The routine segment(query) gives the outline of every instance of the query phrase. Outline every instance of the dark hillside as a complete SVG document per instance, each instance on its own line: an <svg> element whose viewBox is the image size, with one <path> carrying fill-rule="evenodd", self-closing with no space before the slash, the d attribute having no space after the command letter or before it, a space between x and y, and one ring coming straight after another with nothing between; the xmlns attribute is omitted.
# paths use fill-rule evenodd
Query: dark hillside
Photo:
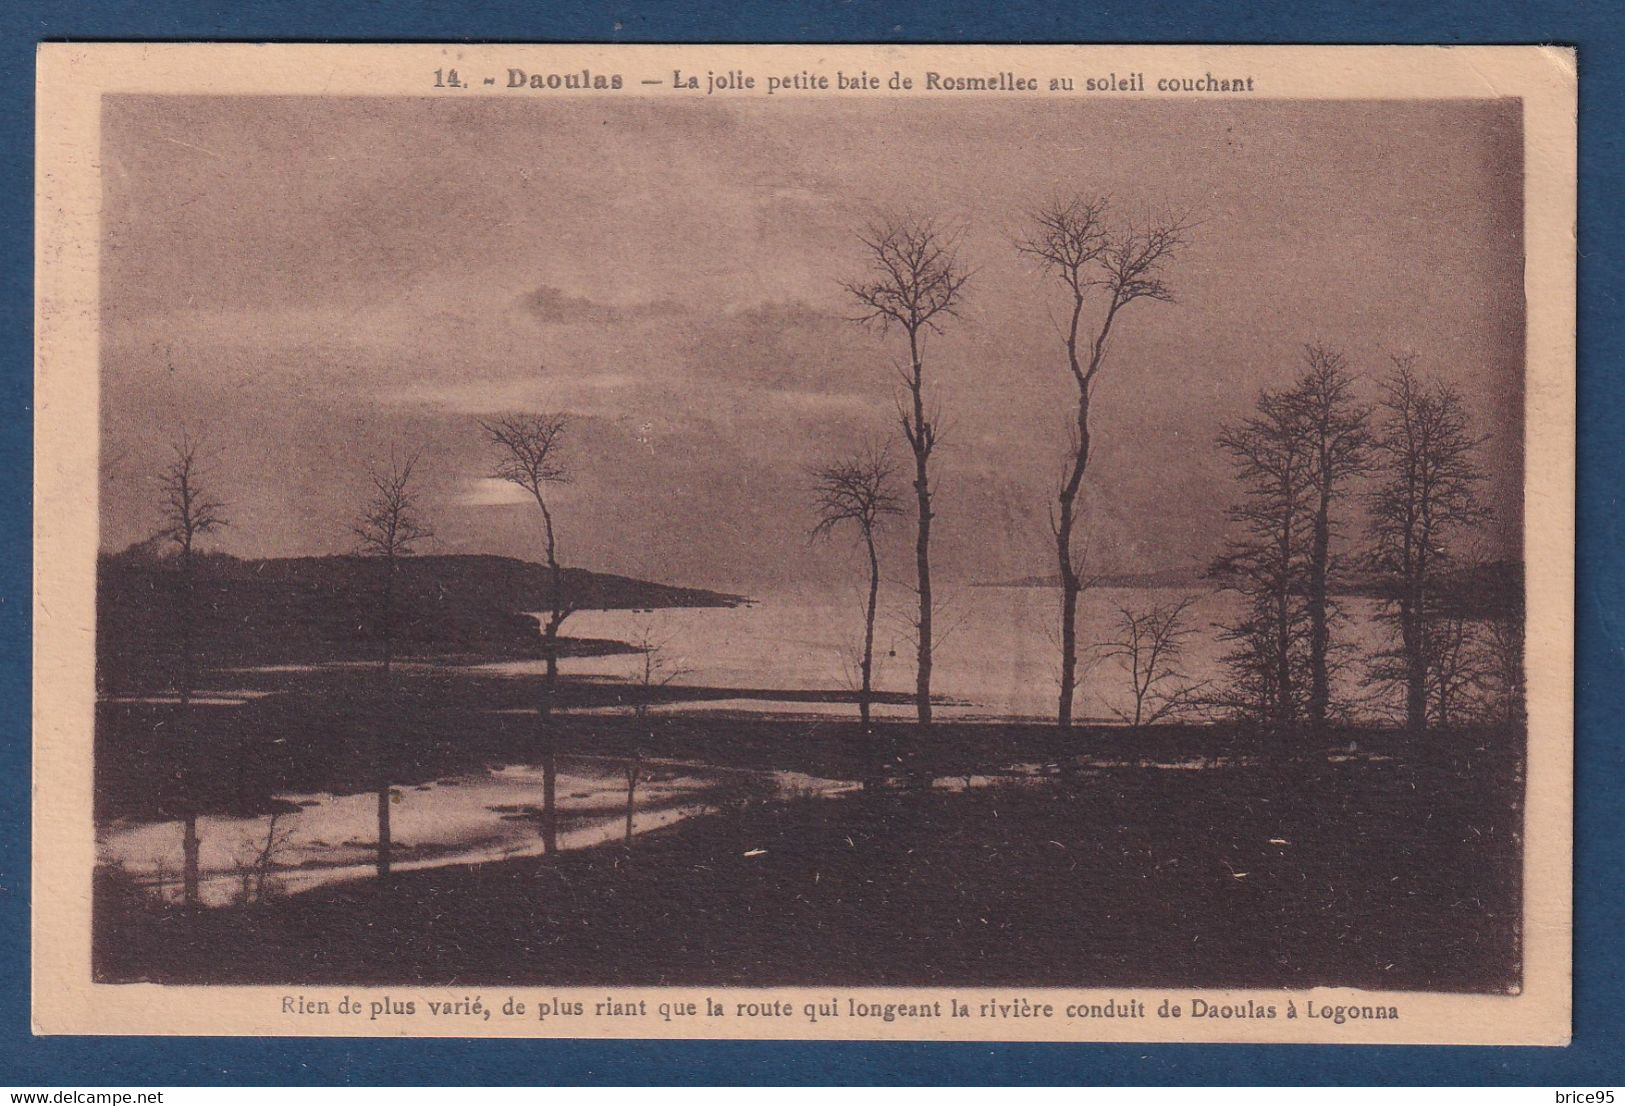
<svg viewBox="0 0 1625 1106"><path fill-rule="evenodd" d="M374 659L381 639L382 566L377 561L349 556L248 560L216 554L196 558L193 636L202 666ZM536 620L527 614L551 606L550 579L544 566L511 558L480 555L433 555L402 560L396 580L397 651L402 655L535 656L542 644ZM178 651L179 576L173 558L155 556L143 546L98 561L98 673L104 688L159 679ZM739 597L570 568L564 570L566 596L580 610L734 605Z"/></svg>
<svg viewBox="0 0 1625 1106"><path fill-rule="evenodd" d="M1524 569L1520 562L1500 560L1455 567L1440 572L1435 580L1434 599L1441 613L1472 619L1521 617L1524 593ZM1108 574L1092 580L1091 586L1101 588L1186 588L1203 591L1216 587L1233 586L1233 579L1200 570L1175 568L1147 572ZM1331 589L1335 595L1382 599L1395 598L1395 583L1385 577L1365 571L1344 571L1331 580ZM1059 578L1054 574L978 584L987 587L1023 587L1060 589Z"/></svg>

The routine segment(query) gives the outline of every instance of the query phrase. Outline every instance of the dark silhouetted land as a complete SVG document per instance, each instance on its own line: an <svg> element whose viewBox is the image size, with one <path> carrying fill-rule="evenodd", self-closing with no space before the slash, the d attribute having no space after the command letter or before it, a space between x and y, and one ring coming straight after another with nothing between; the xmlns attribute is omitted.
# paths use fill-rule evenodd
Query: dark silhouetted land
<svg viewBox="0 0 1625 1106"><path fill-rule="evenodd" d="M540 859L399 874L386 886L363 880L261 905L182 913L154 908L105 879L97 891L96 968L99 979L186 982L522 985L700 984L1287 987L1328 985L1504 993L1519 982L1521 773L1501 733L1435 734L1429 748L1389 749L1395 759L1329 761L1325 755L1201 771L1134 767L1086 770L1070 781L1046 780L953 793L937 790L737 805L637 839L630 853L616 845Z"/></svg>
<svg viewBox="0 0 1625 1106"><path fill-rule="evenodd" d="M380 563L364 557L338 556L244 560L220 553L195 558L193 648L213 666L377 659L381 652ZM543 643L533 612L551 609L551 580L546 566L511 558L485 555L426 555L403 558L397 565L394 633L397 656L540 657ZM172 558L159 556L154 545L142 544L98 560L98 679L102 689L117 692L170 683L180 632L176 623L178 576ZM627 609L737 605L742 597L566 567L562 585L575 609ZM615 643L566 641L564 654L604 651Z"/></svg>

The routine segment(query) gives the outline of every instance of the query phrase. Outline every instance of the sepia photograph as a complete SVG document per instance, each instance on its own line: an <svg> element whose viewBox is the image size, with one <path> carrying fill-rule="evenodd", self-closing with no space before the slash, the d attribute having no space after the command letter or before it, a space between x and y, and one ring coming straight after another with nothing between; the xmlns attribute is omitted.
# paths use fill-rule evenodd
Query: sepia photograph
<svg viewBox="0 0 1625 1106"><path fill-rule="evenodd" d="M1527 111L1522 95L1273 95L1261 58L1058 65L1024 56L745 56L736 67L613 50L565 63L490 47L411 68L420 91L115 89L96 96L84 408L71 421L94 557L82 698L84 807L55 812L90 844L87 869L64 877L84 908L87 985L100 992L264 987L261 1006L314 1032L478 1032L495 1014L543 1035L671 1021L673 987L734 1033L953 1036L955 1020L1087 1038L1115 1020L1165 1038L1170 1017L1265 1033L1292 1018L1359 1035L1406 1017L1407 996L1519 997L1528 986L1531 763L1567 763L1567 707L1535 727L1531 642L1566 633L1568 609L1531 610L1531 574L1572 571L1572 513L1540 516L1569 560L1532 558L1535 455L1553 441L1572 481L1572 411L1531 424L1532 380L1572 390L1572 363L1532 367Z"/></svg>

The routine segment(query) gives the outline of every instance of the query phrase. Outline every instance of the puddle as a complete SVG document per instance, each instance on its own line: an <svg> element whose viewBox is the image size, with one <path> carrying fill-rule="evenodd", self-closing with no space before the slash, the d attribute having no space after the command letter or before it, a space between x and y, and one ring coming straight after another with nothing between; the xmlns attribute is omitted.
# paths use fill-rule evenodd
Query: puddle
<svg viewBox="0 0 1625 1106"><path fill-rule="evenodd" d="M543 772L535 765L509 765L422 784L395 787L391 816L394 871L410 871L541 855L539 816ZM274 797L298 811L278 816L269 885L279 894L298 893L333 883L373 876L376 850L376 793L347 795L284 793ZM780 795L833 795L856 789L857 784L794 773L725 769L648 757L638 786L634 833L650 832L740 798ZM618 840L625 834L625 762L615 758L573 757L561 762L557 784L560 850L580 849ZM242 896L245 877L264 848L271 823L268 817L205 816L199 820L201 896L206 905L226 905ZM99 862L119 867L136 882L172 901L180 899L181 829L179 822L141 823L115 822L99 831Z"/></svg>

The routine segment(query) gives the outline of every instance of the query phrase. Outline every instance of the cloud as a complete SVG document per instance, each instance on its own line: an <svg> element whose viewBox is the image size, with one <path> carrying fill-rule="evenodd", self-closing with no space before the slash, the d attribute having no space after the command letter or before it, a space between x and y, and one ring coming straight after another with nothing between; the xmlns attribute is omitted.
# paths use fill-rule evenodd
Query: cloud
<svg viewBox="0 0 1625 1106"><path fill-rule="evenodd" d="M655 317L682 314L687 309L675 300L659 299L631 305L610 304L571 294L552 285L543 285L519 298L519 303L535 320L544 324L609 325L623 324Z"/></svg>
<svg viewBox="0 0 1625 1106"><path fill-rule="evenodd" d="M779 301L757 304L700 321L692 330L692 338L681 354L696 376L724 382L732 389L765 389L801 393L832 392L885 395L892 379L870 338L832 311L821 310L801 301Z"/></svg>
<svg viewBox="0 0 1625 1106"><path fill-rule="evenodd" d="M508 481L490 477L483 477L467 480L454 498L458 505L470 507L505 507L528 504L533 501L525 490Z"/></svg>
<svg viewBox="0 0 1625 1106"><path fill-rule="evenodd" d="M613 417L627 414L632 399L648 396L648 381L624 374L573 374L550 370L525 376L508 378L415 382L404 386L383 388L378 398L387 403L432 408L443 412L482 415L521 410L564 410L579 414Z"/></svg>

